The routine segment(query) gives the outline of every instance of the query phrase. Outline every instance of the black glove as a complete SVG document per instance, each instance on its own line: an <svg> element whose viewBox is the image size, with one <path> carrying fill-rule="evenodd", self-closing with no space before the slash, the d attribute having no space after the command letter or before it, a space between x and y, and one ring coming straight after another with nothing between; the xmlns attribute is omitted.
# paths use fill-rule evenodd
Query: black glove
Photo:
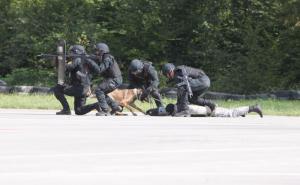
<svg viewBox="0 0 300 185"><path fill-rule="evenodd" d="M148 91L146 90L144 91L143 92L140 97L140 101L142 101L142 102L146 100L147 100L147 98L149 95Z"/></svg>
<svg viewBox="0 0 300 185"><path fill-rule="evenodd" d="M143 92L141 96L141 101L148 101L148 99L147 99L149 95L152 91L154 89L151 87L146 88L148 89L143 90Z"/></svg>

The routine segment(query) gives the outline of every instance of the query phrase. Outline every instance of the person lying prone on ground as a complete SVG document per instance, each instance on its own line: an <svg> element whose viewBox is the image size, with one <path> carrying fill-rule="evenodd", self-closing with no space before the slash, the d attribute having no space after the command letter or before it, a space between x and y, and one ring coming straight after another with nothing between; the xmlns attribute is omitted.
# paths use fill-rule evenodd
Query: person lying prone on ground
<svg viewBox="0 0 300 185"><path fill-rule="evenodd" d="M211 112L209 107L196 105L191 104L189 105L188 106L189 116L200 117L209 117L207 116L216 117L236 117L245 116L249 113L254 112L260 115L260 117L263 117L262 109L259 105L245 106L234 108L230 108L216 107L214 111L212 112ZM166 114L161 114L160 110L157 108L151 109L146 112L147 115L154 116L172 116L176 115L177 110L177 106L174 104L168 104L166 107Z"/></svg>

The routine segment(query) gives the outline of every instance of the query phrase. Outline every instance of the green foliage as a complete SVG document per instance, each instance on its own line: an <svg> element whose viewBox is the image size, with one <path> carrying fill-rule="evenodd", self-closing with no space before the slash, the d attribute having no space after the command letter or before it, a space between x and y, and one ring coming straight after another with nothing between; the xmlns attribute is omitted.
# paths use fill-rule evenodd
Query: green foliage
<svg viewBox="0 0 300 185"><path fill-rule="evenodd" d="M0 77L11 73L15 68L51 69L49 62L37 60L35 56L40 53L54 53L56 42L60 39L65 39L70 44L83 44L91 53L93 44L100 42L107 42L111 49L112 53L120 62L125 78L128 64L134 57L149 60L159 69L162 63L170 62L189 65L203 69L212 79L212 90L247 94L278 89L286 89L299 88L300 76L299 67L300 39L300 20L299 16L300 8L300 1L290 0L220 0L216 1L206 0L199 1L189 0L64 0L1 0L0 5Z"/></svg>
<svg viewBox="0 0 300 185"><path fill-rule="evenodd" d="M24 68L17 68L19 69L14 69L11 74L9 74L2 80L6 81L9 86L20 85L39 86L54 86L55 82L55 76L54 72L47 70L40 69L40 70Z"/></svg>
<svg viewBox="0 0 300 185"><path fill-rule="evenodd" d="M299 100L292 101L288 100L276 100L272 99L266 100L261 100L257 99L259 100L243 100L221 101L217 101L217 104L222 107L231 108L237 107L240 106L246 106L258 104L262 107L263 113L266 115L273 115L292 116L300 116L300 105Z"/></svg>

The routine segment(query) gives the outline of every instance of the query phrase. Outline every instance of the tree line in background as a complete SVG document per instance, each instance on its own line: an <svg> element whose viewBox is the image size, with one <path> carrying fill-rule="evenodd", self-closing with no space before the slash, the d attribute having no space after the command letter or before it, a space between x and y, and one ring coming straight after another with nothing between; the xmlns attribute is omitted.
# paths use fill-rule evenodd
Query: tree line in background
<svg viewBox="0 0 300 185"><path fill-rule="evenodd" d="M300 89L300 0L294 0L139 0L0 0L0 76L5 79L13 78L15 83L26 83L26 80L45 85L46 81L51 81L50 77L53 73L53 68L48 61L37 60L35 56L40 53L55 53L56 43L59 39L65 39L71 44L84 44L89 52L93 52L92 45L99 41L106 42L110 47L113 55L118 59L125 74L129 62L134 58L139 58L151 61L158 69L164 62L172 62L177 65L184 64L203 69L210 77L212 81L211 89L217 91L241 93L245 94L269 91L280 89Z"/></svg>

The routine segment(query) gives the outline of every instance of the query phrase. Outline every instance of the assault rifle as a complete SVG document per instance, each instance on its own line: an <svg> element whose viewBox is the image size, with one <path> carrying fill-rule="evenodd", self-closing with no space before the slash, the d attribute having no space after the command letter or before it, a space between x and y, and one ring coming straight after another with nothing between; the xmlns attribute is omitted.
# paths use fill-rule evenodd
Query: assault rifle
<svg viewBox="0 0 300 185"><path fill-rule="evenodd" d="M76 54L66 54L65 57L68 58L77 57L84 58L88 58L93 60L97 59L96 55L80 54L82 55ZM36 56L38 58L55 58L59 56L58 54L45 54L43 53Z"/></svg>
<svg viewBox="0 0 300 185"><path fill-rule="evenodd" d="M65 83L65 76L66 62L67 58L80 57L85 59L89 58L93 60L97 59L95 55L90 55L84 54L80 55L76 54L71 54L67 55L66 46L66 41L64 40L62 40L58 42L57 47L57 53L55 54L43 54L37 55L37 58L50 58L55 59L56 63L57 71L58 80L57 78L57 84L62 85Z"/></svg>

